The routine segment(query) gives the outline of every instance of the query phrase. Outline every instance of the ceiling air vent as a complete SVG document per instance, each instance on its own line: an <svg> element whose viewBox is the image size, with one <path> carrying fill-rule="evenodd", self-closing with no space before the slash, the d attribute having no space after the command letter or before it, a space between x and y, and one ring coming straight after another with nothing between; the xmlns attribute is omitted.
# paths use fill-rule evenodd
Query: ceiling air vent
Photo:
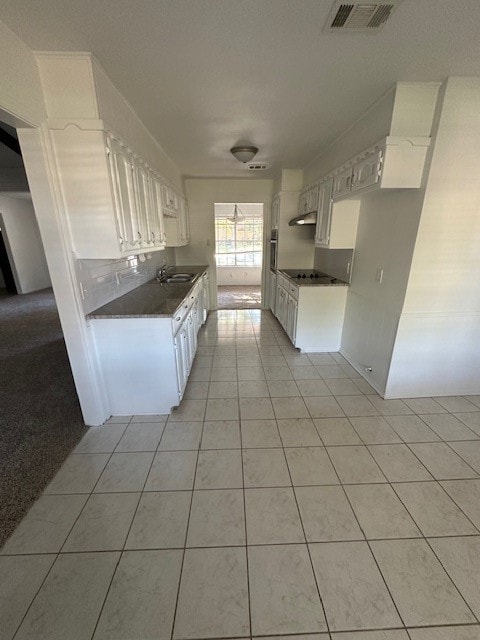
<svg viewBox="0 0 480 640"><path fill-rule="evenodd" d="M264 171L268 168L266 163L258 162L254 163L248 163L247 165L247 169L251 171Z"/></svg>
<svg viewBox="0 0 480 640"><path fill-rule="evenodd" d="M348 31L356 31L371 32L379 30L385 23L402 0L377 0L374 2L367 2L360 0L352 0L347 3L341 2L337 0L334 5L324 30L329 32Z"/></svg>

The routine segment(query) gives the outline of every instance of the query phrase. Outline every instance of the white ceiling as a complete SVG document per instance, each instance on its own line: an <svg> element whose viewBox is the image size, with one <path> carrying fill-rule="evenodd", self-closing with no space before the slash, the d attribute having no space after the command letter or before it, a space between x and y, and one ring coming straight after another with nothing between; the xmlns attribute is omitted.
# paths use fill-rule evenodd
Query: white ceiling
<svg viewBox="0 0 480 640"><path fill-rule="evenodd" d="M334 0L23 0L2 0L0 18L35 50L91 50L184 175L192 176L251 177L247 170L229 155L229 147L247 141L261 148L255 160L266 160L273 169L302 167L320 153L323 147L341 132L396 81L440 80L450 75L480 75L480 0L404 0L383 30L375 34L324 33L322 29ZM256 178L272 175L258 172Z"/></svg>

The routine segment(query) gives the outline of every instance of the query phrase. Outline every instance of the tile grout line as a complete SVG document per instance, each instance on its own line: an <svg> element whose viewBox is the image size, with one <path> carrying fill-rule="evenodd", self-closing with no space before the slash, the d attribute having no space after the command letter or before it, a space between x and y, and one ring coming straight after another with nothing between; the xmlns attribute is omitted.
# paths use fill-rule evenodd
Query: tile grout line
<svg viewBox="0 0 480 640"><path fill-rule="evenodd" d="M33 556L57 556L78 555L96 553L110 553L117 552L122 553L123 549L119 547L114 549L81 551L65 551L60 554L44 552L41 553L7 554L1 557L19 558ZM199 550L206 549L236 547L234 548L244 548L245 544L213 544L209 545L188 545L186 549L195 549ZM387 538L369 537L370 542L384 542L408 540L420 540L426 536L421 535L419 536L408 536ZM179 547L140 547L133 549L125 549L125 551L168 551L183 550L183 546ZM454 535L429 536L425 539L438 540L448 540L452 538L480 538L479 534L462 534L460 535ZM311 544L320 544L324 545L348 542L365 542L366 538L360 537L346 540L334 540L310 541ZM248 546L262 547L271 546L289 546L303 544L302 542L270 542L266 543L256 543ZM241 487L236 489L222 489L219 491L230 491L241 490ZM276 487L282 489L292 489L291 485L290 486ZM275 487L261 487L259 489L271 489ZM320 485L309 485L308 488L313 488ZM333 487L341 488L341 485L330 485ZM292 487L295 488L303 488L301 487Z"/></svg>
<svg viewBox="0 0 480 640"><path fill-rule="evenodd" d="M315 584L322 609L328 636L331 638L330 624L329 623L324 602L321 593L309 545L303 521L300 510L293 480L284 447L283 446L283 438L280 429L279 430L277 420L275 420L281 443L285 462L289 475L291 484L291 488L295 502L298 516L305 542L306 549L309 559L310 565L315 583Z"/></svg>
<svg viewBox="0 0 480 640"><path fill-rule="evenodd" d="M405 629L407 627L394 598L387 583L382 571L381 570L377 560L372 550L371 546L359 521L356 513L353 507L346 491L343 485L340 485L347 501L353 514L358 526L364 537L370 553L373 558L379 572L388 594L394 606L398 616ZM340 482L340 477L337 472L336 468L331 458L327 449L326 448L327 455L334 470Z"/></svg>
<svg viewBox="0 0 480 640"><path fill-rule="evenodd" d="M67 540L85 507L88 502L99 479L103 473L108 463L113 455L113 452L111 452L103 467L101 472L90 493L84 494L73 494L76 495L86 495L88 496L83 506L71 527L61 546L59 551L54 555L56 556L35 594L31 600L12 637L13 640L18 633L29 612L32 607L34 602L42 589L57 561L61 557L61 552ZM134 416L131 416L129 421L125 426L124 433ZM42 495L59 495L57 494L47 494L43 493ZM71 495L69 494L59 494L62 495Z"/></svg>
<svg viewBox="0 0 480 640"><path fill-rule="evenodd" d="M448 481L448 479L438 479L434 475L427 469L432 476L432 480L427 481L430 482L435 482L447 496L456 506L459 510L478 532L480 535L480 527L477 526L464 511L457 503L448 493L442 485L441 482L444 481ZM408 443L405 443L409 450L420 463L424 466L421 460L411 448ZM453 480L462 480L462 478L457 478L453 478ZM478 473L476 478L468 478L469 479L478 479ZM392 485L392 489L395 491L396 495L397 493ZM466 478L463 478L464 481Z"/></svg>
<svg viewBox="0 0 480 640"><path fill-rule="evenodd" d="M359 520L356 512L346 491L344 486L342 486L342 490L358 525L364 536L371 555L380 574L383 582L398 615L405 629L407 629L406 624L398 606L395 600L388 584L382 571L375 555L373 552L370 542L373 540L368 538ZM416 540L418 538L411 538ZM387 539L388 541L392 539Z"/></svg>
<svg viewBox="0 0 480 640"><path fill-rule="evenodd" d="M154 451L153 456L148 469L146 473L142 488L139 493L139 497L123 543L122 549L118 551L119 555L113 571L107 588L95 624L91 637L91 640L93 640L103 613L112 585L120 563L124 555L125 545L132 527L134 520L136 516L146 483L154 462L156 454ZM163 425L162 433L160 441L163 436L166 426L166 421ZM130 426L131 422L127 425Z"/></svg>
<svg viewBox="0 0 480 640"><path fill-rule="evenodd" d="M249 632L251 638L253 633L251 600L250 577L250 573L248 549L247 513L246 506L245 478L245 474L243 452L243 437L240 401L239 392L240 394L238 375L238 365L236 368L238 404L239 434L240 438L240 453L241 461L242 483L243 506L244 512L245 549L247 582L247 598L249 622Z"/></svg>
<svg viewBox="0 0 480 640"><path fill-rule="evenodd" d="M129 452L116 452L116 446L112 452L106 452L111 454L110 455L103 468L100 473L100 475L95 484L93 489L89 493L83 494L69 494L72 495L84 495L88 496L79 514L76 518L74 523L67 534L59 552L55 554L50 554L46 553L40 555L56 555L55 559L53 560L49 570L46 574L45 577L36 593L31 600L30 604L15 633L17 636L18 631L31 607L39 592L42 588L56 562L61 555L65 555L71 553L83 553L74 551L68 552L63 551L66 541L71 534L72 530L76 524L81 515L84 511L85 507L89 500L92 495L97 495L94 491L100 479L104 472L106 467L109 463L114 453L140 453L131 451ZM435 482L438 486L439 485L448 498L456 505L459 510L473 526L477 530L479 529L473 523L470 519L463 511L463 510L449 494L437 478L433 477L432 480L425 480L421 482ZM467 606L470 609L455 583L443 566L440 560L431 546L428 539L419 528L422 537L427 543L432 552L437 559L440 564L448 577L452 582ZM442 442L456 455L468 466L473 469L473 467L458 453L452 448L449 442L457 442L455 441L445 441L432 427L432 430L440 438L438 442ZM392 482L387 479L387 483L367 483L370 484L377 484L381 485L386 484L390 485L395 494L402 504L411 518L414 523L415 520L406 507L400 497L395 491L392 485ZM143 489L141 490L139 500L138 500L134 515L130 524L125 540L127 539L135 517L141 498L144 493L149 494ZM469 537L474 537L478 535L473 533L471 534L466 534L455 536L428 536L432 539L437 538L443 538L447 539L450 537L460 537L464 538ZM416 458L423 467L425 466L415 453L410 447L409 444L413 444L405 441L405 439L399 436L402 441ZM310 486L342 486L344 493L346 493L344 487L352 484L356 484L361 485L366 483L343 483L341 481L339 485L307 485ZM98 495L119 494L124 494L139 493L137 492L99 492ZM375 459L369 451L368 447L374 445L366 445L364 439L360 436L359 436L362 443L362 447L364 447L367 449L381 471L381 469ZM129 422L125 426L125 428L120 439L123 438L125 432L129 425L133 423L134 416L130 416ZM430 415L428 414L417 414L413 412L407 415L414 415L421 419L427 426L429 428L431 428L422 418L422 415ZM286 360L287 366L293 374L293 368L286 359L288 353L284 351L283 354L284 359ZM242 480L243 478L243 452L244 448L242 447L243 441L241 439L241 448L240 446L242 465ZM154 455L151 463L143 486L145 487L146 479L147 479L155 457L156 451L153 451ZM183 571L183 559L182 561L182 567L180 573L179 580L179 584L177 592L177 603L179 592L181 579L181 575ZM475 470L475 477L466 479L467 478L459 478L458 480L462 480L469 481L467 480L479 479L478 474ZM350 419L353 416L346 416L352 427L356 433L358 433L352 423ZM453 415L452 412L442 407L444 410L444 415ZM265 377L265 372L263 362L261 358L261 362L258 366L262 368ZM368 394L361 392L358 397L366 397L368 401ZM201 446L200 443L197 449L197 465ZM245 490L244 481L241 483L243 484L244 504L244 511L245 509ZM36 555L38 554L9 554L14 556ZM117 566L123 553L126 542L124 542L123 549L120 550L120 556ZM236 365L237 373L237 390L239 385L238 374L238 365ZM328 382L329 379L325 379L320 376L318 379L324 382ZM193 488L192 490L192 495L190 503L190 511L191 511L192 502L193 498ZM286 455L285 451L286 447L282 444L282 448L286 460ZM347 378L339 378L342 379L348 379L353 381L354 379L350 378L346 370ZM255 334L254 338L257 345L258 345L258 336ZM329 454L328 447L325 447L326 452L331 462ZM281 335L281 332L279 331L272 331L272 333ZM471 441L478 441L479 437L473 437ZM297 397L301 397L305 405L305 396L295 396ZM163 424L164 429L161 436L160 440L163 438L163 432L166 426L166 423ZM68 494L45 494L48 495L70 495ZM295 378L293 378L294 383L297 385L298 380ZM261 447L261 449L272 449L272 447ZM246 532L246 511L245 513L245 534ZM389 426L396 432L395 428L389 423ZM111 583L116 571L116 568L112 575ZM211 376L212 367L208 367L209 371ZM110 590L109 586L105 598L107 597ZM453 625L437 625L442 627L447 626L455 626ZM208 386L210 389L211 378L208 382ZM315 419L311 418L313 422L316 429ZM186 549L186 542L185 540L184 551L184 556ZM240 400L238 393L237 398L238 405ZM205 413L202 423L204 426L205 420ZM474 436L478 435L470 429L470 430ZM295 499L296 500L295 487L293 487ZM300 520L303 529L303 522L300 515ZM186 537L188 534L188 522L187 524ZM195 468L194 481L195 479L197 466ZM337 473L335 467L332 462L332 464L336 474ZM277 343L278 346L282 347L282 343ZM351 508L356 518L356 514L352 507ZM478 412L474 409L473 411L464 413ZM420 538L406 538L408 539L414 539L418 540ZM99 620L103 609L103 605L102 609L99 615ZM380 413L381 417L385 419L384 415ZM85 553L92 553L92 551L85 551ZM273 398L271 395L269 397L272 402ZM332 395L336 400L336 396L334 394L330 394ZM239 415L239 422L241 426L241 420ZM445 481L452 480L457 480L450 478ZM246 540L246 546L248 549L247 538ZM236 334L233 334L232 338L235 338ZM160 441L157 447L157 451L160 445ZM109 550L103 550L99 552L106 551L111 552ZM298 503L297 501L297 510L299 510ZM348 501L351 506L350 501L348 500L348 496L346 496ZM398 538L398 540L406 539L404 538ZM247 576L248 574L248 563L247 565ZM340 446L350 446L348 445L337 445ZM287 462L287 469L290 471ZM234 343L238 346L238 341ZM278 424L276 419L277 428L278 430ZM240 436L242 439L241 430L240 432ZM174 623L173 621L172 630L173 634L173 627ZM467 624L476 624L474 623L464 623ZM207 391L207 400L209 395ZM340 367L342 363L338 363ZM203 425L202 427L202 435L203 433ZM248 562L248 554L247 556L247 564ZM406 482L412 482L410 481L403 481ZM265 366L271 366L270 364ZM369 415L364 417L370 417ZM468 425L464 425L468 428ZM320 436L321 442L323 442ZM314 575L316 579L316 577L314 571ZM395 603L392 597L392 601ZM111 423L114 424L119 424L117 423ZM190 512L189 513L189 519L190 517ZM400 482L396 484L401 484ZM391 540L390 538L386 540ZM207 402L204 404L207 405ZM70 453L73 455L73 452ZM267 383L268 388L268 380ZM415 481L420 482L422 481ZM308 548L308 541L307 546ZM318 584L317 589L318 591ZM217 338L218 341L218 335ZM283 444L283 438L282 441ZM357 520L358 523L358 517ZM175 609L176 612L176 606ZM98 619L97 622L98 625Z"/></svg>
<svg viewBox="0 0 480 640"><path fill-rule="evenodd" d="M435 557L439 562L443 569L445 573L452 583L467 607L470 611L476 620L479 621L470 607L463 596L456 584L447 571L440 560L424 534L422 529L417 522L395 489L392 482L387 478L387 483L391 488L416 526L421 535L421 538L413 538L416 539L423 539L431 550ZM378 569L380 571L381 575L390 596L400 617L406 628L403 618L400 614L400 612L387 584L376 557L373 552L367 536L365 538ZM365 533L358 520L357 515L353 507L346 491L342 484L342 488L345 494L347 500L360 528L365 535ZM441 487L445 494L449 497L447 492L443 488L438 481L432 475L432 480ZM405 443L407 447L411 452L419 461L422 467L426 468L423 464L418 458L415 454L415 452L411 450L407 443ZM349 420L353 428L361 440L364 442L361 436L354 427L353 423ZM326 448L327 454L333 466L333 462L330 458L328 448ZM383 475L386 477L377 462L376 463ZM469 521L474 527L478 531L477 527L473 524L469 518L468 519ZM376 461L372 455L372 459ZM459 510L463 513L463 510ZM413 539L412 537L408 539ZM398 539L401 540L402 538Z"/></svg>
<svg viewBox="0 0 480 640"><path fill-rule="evenodd" d="M193 482L190 501L189 509L186 526L185 533L184 543L177 588L170 636L171 640L173 640L175 629L176 619L181 586L187 548L187 542L193 501L195 489L197 471L198 467L198 462L200 455L201 442L203 438L203 434L205 421L207 404L205 404L205 408L203 414L203 421L196 459L195 467L193 475Z"/></svg>
<svg viewBox="0 0 480 640"><path fill-rule="evenodd" d="M392 489L399 500L402 504L413 521L416 525L421 535L417 540L423 540L436 558L446 575L452 584L467 608L472 614L476 622L479 623L480 621L466 600L456 583L445 568L443 563L440 559L432 546L429 542L428 537L424 534L422 529L414 518L407 506L402 499L400 495L396 492L394 487L392 485ZM445 538L458 537L472 537L470 536L463 536L445 536ZM439 484L437 480L437 484Z"/></svg>

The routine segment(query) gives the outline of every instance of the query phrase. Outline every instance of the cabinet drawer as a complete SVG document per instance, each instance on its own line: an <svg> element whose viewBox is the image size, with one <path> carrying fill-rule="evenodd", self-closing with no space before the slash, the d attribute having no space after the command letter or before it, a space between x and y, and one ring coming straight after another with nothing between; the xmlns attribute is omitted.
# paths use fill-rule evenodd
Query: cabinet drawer
<svg viewBox="0 0 480 640"><path fill-rule="evenodd" d="M173 335L176 335L178 331L181 327L187 315L192 303L188 297L182 303L177 309L173 315L172 320L172 325Z"/></svg>
<svg viewBox="0 0 480 640"><path fill-rule="evenodd" d="M296 300L298 300L299 291L299 287L298 286L291 283L289 283L288 286L288 291L291 296Z"/></svg>

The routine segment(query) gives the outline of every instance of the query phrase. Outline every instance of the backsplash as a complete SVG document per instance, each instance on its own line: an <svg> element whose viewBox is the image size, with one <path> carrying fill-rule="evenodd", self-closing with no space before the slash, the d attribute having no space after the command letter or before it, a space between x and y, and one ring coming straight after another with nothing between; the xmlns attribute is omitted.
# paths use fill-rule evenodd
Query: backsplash
<svg viewBox="0 0 480 640"><path fill-rule="evenodd" d="M314 268L327 274L346 282L350 283L353 263L353 249L330 249L316 248L314 258Z"/></svg>
<svg viewBox="0 0 480 640"><path fill-rule="evenodd" d="M121 259L94 259L76 261L76 275L82 295L84 312L88 313L125 294L153 278L164 263L175 264L175 254L174 249L168 249L161 251L157 251L150 254L144 254L146 259L142 262L137 254Z"/></svg>

